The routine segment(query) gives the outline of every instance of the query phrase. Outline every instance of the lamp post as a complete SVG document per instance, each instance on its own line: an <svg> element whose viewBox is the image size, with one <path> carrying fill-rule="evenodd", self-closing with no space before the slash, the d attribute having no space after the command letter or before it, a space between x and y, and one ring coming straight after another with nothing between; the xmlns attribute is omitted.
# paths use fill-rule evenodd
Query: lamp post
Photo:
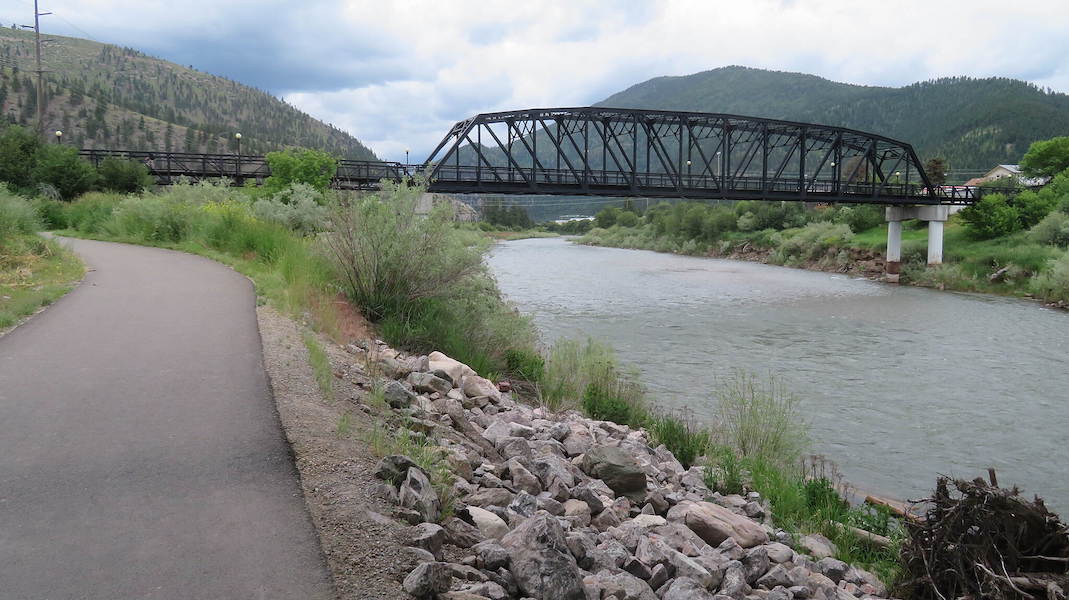
<svg viewBox="0 0 1069 600"><path fill-rule="evenodd" d="M57 145L62 143L61 142L61 138L63 134L61 130L56 130L54 133Z"/></svg>
<svg viewBox="0 0 1069 600"><path fill-rule="evenodd" d="M236 178L238 183L241 184L241 143L242 135L239 131L234 134L234 138L236 141L237 150L236 171Z"/></svg>

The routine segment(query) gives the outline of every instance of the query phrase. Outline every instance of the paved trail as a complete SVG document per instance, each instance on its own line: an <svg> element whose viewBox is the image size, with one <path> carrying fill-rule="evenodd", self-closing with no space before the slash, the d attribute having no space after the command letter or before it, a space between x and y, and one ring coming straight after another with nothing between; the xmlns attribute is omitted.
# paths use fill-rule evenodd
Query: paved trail
<svg viewBox="0 0 1069 600"><path fill-rule="evenodd" d="M70 243L92 269L83 284L44 313L0 339L0 599L308 599L333 597L330 579L264 375L252 286L244 277L210 260L178 252L74 239Z"/></svg>

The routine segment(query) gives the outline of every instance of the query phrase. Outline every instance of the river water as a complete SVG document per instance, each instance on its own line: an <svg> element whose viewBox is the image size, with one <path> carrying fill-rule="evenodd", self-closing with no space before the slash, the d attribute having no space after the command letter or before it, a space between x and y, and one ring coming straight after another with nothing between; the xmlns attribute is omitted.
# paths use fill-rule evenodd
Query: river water
<svg viewBox="0 0 1069 600"><path fill-rule="evenodd" d="M488 259L503 292L536 322L546 344L560 337L595 338L613 345L622 361L638 367L655 403L666 408L688 407L702 420L717 414L710 390L717 380L742 369L761 375L774 374L800 399L816 451L837 463L848 480L860 489L899 498L918 498L930 491L938 473L973 478L995 466L1002 486L1013 483L1044 498L1050 507L1069 513L1069 314L1022 300L894 286L838 275L736 261L679 256L646 251L588 247L555 238L500 243Z"/></svg>

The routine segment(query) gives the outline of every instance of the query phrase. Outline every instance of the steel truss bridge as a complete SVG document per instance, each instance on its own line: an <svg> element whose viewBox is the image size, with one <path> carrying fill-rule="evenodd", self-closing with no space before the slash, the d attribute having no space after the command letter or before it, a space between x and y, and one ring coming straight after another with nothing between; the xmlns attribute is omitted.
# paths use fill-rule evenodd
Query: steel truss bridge
<svg viewBox="0 0 1069 600"><path fill-rule="evenodd" d="M932 185L911 145L876 134L838 127L734 115L668 111L585 107L537 109L480 114L454 125L423 164L369 161L340 160L334 185L343 189L374 189L381 180L400 180L415 173L425 175L430 193L567 195L701 199L768 200L908 205L972 204L983 194L1001 190ZM270 175L266 160L262 156L83 150L82 155L97 164L108 156L120 155L145 163L162 184L180 178L228 177L237 182Z"/></svg>

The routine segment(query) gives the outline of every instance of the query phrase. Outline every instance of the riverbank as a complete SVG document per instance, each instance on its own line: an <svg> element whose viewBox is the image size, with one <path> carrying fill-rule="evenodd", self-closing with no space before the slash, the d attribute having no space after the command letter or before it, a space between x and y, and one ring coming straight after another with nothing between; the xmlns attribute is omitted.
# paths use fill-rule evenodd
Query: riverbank
<svg viewBox="0 0 1069 600"><path fill-rule="evenodd" d="M886 281L885 262L886 225L875 226L857 234L823 224L813 224L803 228L727 234L719 242L704 244L660 235L649 225L630 228L617 226L606 229L595 229L578 239L578 243L597 246L648 250L691 256L739 260L861 277L875 281ZM969 239L961 225L953 220L945 228L944 265L932 267L926 265L927 230L907 229L904 233L903 267L899 283L934 289L992 294L1037 300L1052 308L1069 308L1069 289L1063 290L1062 271L1069 267L1069 253L1032 243L1021 234L1007 239L979 241Z"/></svg>

